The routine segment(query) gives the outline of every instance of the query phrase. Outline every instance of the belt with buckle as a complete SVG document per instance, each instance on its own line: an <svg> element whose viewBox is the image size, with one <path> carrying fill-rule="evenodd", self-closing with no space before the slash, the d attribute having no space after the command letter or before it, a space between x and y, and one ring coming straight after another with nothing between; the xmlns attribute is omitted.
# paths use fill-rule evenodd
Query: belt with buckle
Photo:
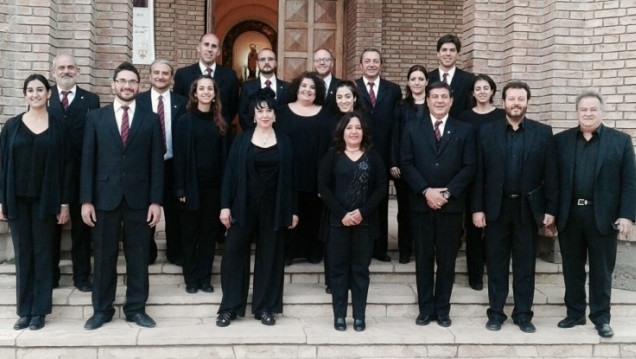
<svg viewBox="0 0 636 359"><path fill-rule="evenodd" d="M583 199L576 199L575 202L577 206L586 206L594 204L592 203L594 202L589 200Z"/></svg>
<svg viewBox="0 0 636 359"><path fill-rule="evenodd" d="M521 197L521 195L519 194L508 194L503 196L506 198L509 199L517 199Z"/></svg>

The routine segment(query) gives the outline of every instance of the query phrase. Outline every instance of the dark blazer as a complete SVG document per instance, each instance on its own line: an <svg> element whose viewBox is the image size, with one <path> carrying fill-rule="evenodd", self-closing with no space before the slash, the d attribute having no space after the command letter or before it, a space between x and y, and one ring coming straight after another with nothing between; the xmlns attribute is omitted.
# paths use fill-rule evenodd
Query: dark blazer
<svg viewBox="0 0 636 359"><path fill-rule="evenodd" d="M337 86L341 83L342 80L332 76L332 78L329 86L326 90L326 95L324 107L326 107L331 113L335 114L339 113L335 98L336 90Z"/></svg>
<svg viewBox="0 0 636 359"><path fill-rule="evenodd" d="M471 94L472 90L470 86L475 76L471 73L462 70L457 67L450 85L453 91L453 103L450 112L450 116L457 118L462 112L473 107L471 101ZM428 73L428 82L431 83L441 81L441 76L438 68Z"/></svg>
<svg viewBox="0 0 636 359"><path fill-rule="evenodd" d="M247 153L254 130L247 130L239 135L233 142L224 172L221 196L221 208L230 208L232 217L232 224L243 225L247 223L247 194L248 190L247 167ZM297 195L294 179L293 157L291 139L277 130L276 136L280 160L274 219L273 226L275 230L285 229L292 224L292 216L298 214Z"/></svg>
<svg viewBox="0 0 636 359"><path fill-rule="evenodd" d="M64 137L64 131L61 122L49 115L49 134L51 142L51 149L48 153L45 164L44 179L41 190L40 204L38 210L39 217L43 219L51 215L56 215L60 212L61 204L68 204L71 198L71 178L72 167L70 159L70 148ZM15 183L15 167L13 155L14 141L21 123L23 114L21 114L8 120L4 125L0 134L0 202L3 214L9 218L15 219L16 208Z"/></svg>
<svg viewBox="0 0 636 359"><path fill-rule="evenodd" d="M242 129L245 130L255 127L253 115L250 106L250 101L261 89L260 77L258 79L245 82L242 86L241 91L239 105L239 122ZM289 83L278 78L276 80L277 85L276 94L276 104L277 108L287 103Z"/></svg>
<svg viewBox="0 0 636 359"><path fill-rule="evenodd" d="M390 153L392 128L398 119L395 116L395 109L402 97L401 90L398 85L383 78L381 78L379 91L377 91L376 104L375 108L371 105L371 101L363 78L355 80L361 94L361 99L366 110L366 116L372 133L373 149L381 155L384 163L388 166L390 163Z"/></svg>
<svg viewBox="0 0 636 359"><path fill-rule="evenodd" d="M430 115L419 121L411 121L406 124L402 135L400 168L404 178L411 188L411 199L409 199L409 206L412 211L426 212L430 210L422 193L428 187L439 188L446 187L451 194L449 201L440 212L453 213L463 212L465 205L465 193L474 177L476 170L476 148L474 131L472 127L449 116L445 125L443 134L438 150Z"/></svg>
<svg viewBox="0 0 636 359"><path fill-rule="evenodd" d="M395 167L400 167L400 157L402 134L407 123L417 120L417 108L409 104L401 103L396 108L396 113L395 117L397 118L396 122L393 127L392 131L391 150L391 154L389 166L390 168ZM430 119L430 114L425 104L424 107L423 118Z"/></svg>
<svg viewBox="0 0 636 359"><path fill-rule="evenodd" d="M174 144L175 131L177 124L179 118L186 113L186 106L188 99L171 91L170 90L171 113L171 132L172 138L168 139ZM154 112L152 106L151 94L150 90L145 92L144 92L137 95L136 100L137 105L143 107L144 110L150 112Z"/></svg>
<svg viewBox="0 0 636 359"><path fill-rule="evenodd" d="M545 196L545 213L556 216L558 208L558 176L556 164L555 149L551 126L547 125L525 118L523 122L525 137L524 141L521 191L522 199L521 215L523 221L532 221L533 217L527 194L543 185ZM480 129L477 142L478 154L477 174L475 178L471 212L485 212L487 221L494 221L499 218L502 199L504 194L503 189L506 173L506 131L508 123L505 118L482 125Z"/></svg>
<svg viewBox="0 0 636 359"><path fill-rule="evenodd" d="M226 122L231 123L238 112L239 94L239 84L234 70L221 66L217 63L213 76L214 80L219 88L222 105L222 113ZM173 91L178 94L187 98L189 97L190 86L195 79L202 75L198 62L189 66L177 70L174 77L174 84Z"/></svg>
<svg viewBox="0 0 636 359"><path fill-rule="evenodd" d="M601 235L608 235L616 232L611 225L619 218L625 218L634 221L636 217L636 171L633 146L630 136L617 130L602 125L599 140L600 140L594 182L594 198L592 198L597 229ZM574 169L576 150L576 144L579 128L575 127L555 135L559 172L560 185L559 200L559 216L556 223L560 232L564 229L568 220L572 204L576 199L572 198L572 192L574 185Z"/></svg>
<svg viewBox="0 0 636 359"><path fill-rule="evenodd" d="M97 110L90 112L87 119L82 156L80 195L80 203L92 203L96 210L108 211L116 209L124 199L130 208L138 210L147 208L151 203L161 204L163 195L163 149L161 128L158 115L136 104L126 146L122 144L114 113L114 108L111 104Z"/></svg>

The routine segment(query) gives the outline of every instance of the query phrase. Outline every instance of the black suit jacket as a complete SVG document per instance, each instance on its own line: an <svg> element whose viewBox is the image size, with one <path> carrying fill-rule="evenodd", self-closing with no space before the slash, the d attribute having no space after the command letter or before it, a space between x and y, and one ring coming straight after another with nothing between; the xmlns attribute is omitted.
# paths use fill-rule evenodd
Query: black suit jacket
<svg viewBox="0 0 636 359"><path fill-rule="evenodd" d="M523 124L525 133L523 154L522 177L521 189L522 201L521 213L523 222L534 220L527 194L543 185L544 191L545 213L556 216L558 208L558 176L556 164L555 149L551 126L547 125L525 118ZM503 118L483 125L480 129L477 142L478 154L477 174L475 178L474 189L472 201L472 212L485 212L487 221L494 221L499 218L503 194L503 189L506 173L506 138L507 120Z"/></svg>
<svg viewBox="0 0 636 359"><path fill-rule="evenodd" d="M261 83L259 78L255 80L247 81L242 85L239 104L239 122L241 127L244 131L251 128L255 127L251 109L250 108L250 102L253 96L255 96L261 89ZM283 105L287 104L289 83L278 78L276 80L277 85L276 94L276 104L277 108Z"/></svg>
<svg viewBox="0 0 636 359"><path fill-rule="evenodd" d="M470 86L475 76L471 73L462 70L457 67L450 85L453 91L453 103L449 115L456 118L464 111L472 108L471 97L472 90ZM438 69L436 69L427 74L429 75L428 82L431 83L441 81L441 77Z"/></svg>
<svg viewBox="0 0 636 359"><path fill-rule="evenodd" d="M170 142L172 144L174 143L175 131L177 124L179 118L186 113L186 106L188 99L171 91L170 90L171 114L171 138L165 140ZM150 90L145 92L141 93L136 97L136 101L137 105L143 107L144 111L154 112L152 106L151 94Z"/></svg>
<svg viewBox="0 0 636 359"><path fill-rule="evenodd" d="M326 107L331 113L335 114L339 113L335 98L336 90L337 86L341 83L341 80L332 76L332 78L329 86L326 90L326 94L324 107Z"/></svg>
<svg viewBox="0 0 636 359"><path fill-rule="evenodd" d="M226 68L217 64L213 76L214 80L219 88L222 105L222 113L226 122L231 123L238 112L239 88L238 80L235 73L232 69ZM198 62L189 66L177 70L174 77L174 84L173 91L178 94L187 98L189 97L190 86L195 79L202 75Z"/></svg>
<svg viewBox="0 0 636 359"><path fill-rule="evenodd" d="M476 172L476 148L474 131L471 126L449 117L445 125L442 138L438 148L430 115L426 115L422 120L407 122L402 135L400 168L404 178L410 187L412 200L408 200L411 211L425 212L430 210L422 193L427 188L441 188L446 187L451 194L449 201L440 211L450 213L460 213L464 211L465 203L465 194Z"/></svg>
<svg viewBox="0 0 636 359"><path fill-rule="evenodd" d="M96 210L108 211L116 209L124 199L130 208L137 210L145 209L152 203L161 204L163 195L163 148L160 121L158 115L137 105L133 117L126 146L122 144L114 113L114 108L112 104L100 109L90 112L87 119L82 156L80 196L80 203L92 203Z"/></svg>
<svg viewBox="0 0 636 359"><path fill-rule="evenodd" d="M373 149L381 155L386 166L390 165L390 149L391 145L392 129L397 120L395 109L402 97L401 90L398 85L385 79L381 78L379 90L376 93L376 108L373 107L363 78L360 78L355 81L361 94L361 100L366 111L366 116L372 133Z"/></svg>
<svg viewBox="0 0 636 359"><path fill-rule="evenodd" d="M594 182L594 198L588 199L593 201L596 226L600 234L608 235L615 231L611 225L619 218L625 218L634 221L636 217L636 172L633 146L630 136L614 129L603 126L599 138L599 147ZM560 133L555 136L560 179L559 214L557 225L560 232L564 229L568 221L571 207L576 198L572 198L574 185L574 173L577 137L580 129L576 127Z"/></svg>

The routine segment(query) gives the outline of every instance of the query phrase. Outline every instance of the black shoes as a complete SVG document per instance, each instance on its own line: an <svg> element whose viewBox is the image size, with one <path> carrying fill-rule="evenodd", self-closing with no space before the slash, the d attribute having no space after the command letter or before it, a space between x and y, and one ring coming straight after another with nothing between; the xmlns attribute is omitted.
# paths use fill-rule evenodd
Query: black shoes
<svg viewBox="0 0 636 359"><path fill-rule="evenodd" d="M216 324L219 327L226 327L230 325L231 321L231 320L236 319L236 315L237 314L232 311L225 311L220 313L217 317Z"/></svg>
<svg viewBox="0 0 636 359"><path fill-rule="evenodd" d="M334 319L334 328L339 331L345 331L346 329L346 323L345 318L341 317L338 317Z"/></svg>
<svg viewBox="0 0 636 359"><path fill-rule="evenodd" d="M130 316L126 316L126 321L129 322L133 322L140 326L148 328L152 328L156 326L156 322L149 316L145 313L141 312Z"/></svg>
<svg viewBox="0 0 636 359"><path fill-rule="evenodd" d="M363 319L354 319L354 330L358 332L364 331L366 328L365 320Z"/></svg>
<svg viewBox="0 0 636 359"><path fill-rule="evenodd" d="M391 260L391 258L386 254L382 254L384 255L375 255L372 257L382 262L390 262Z"/></svg>
<svg viewBox="0 0 636 359"><path fill-rule="evenodd" d="M596 324L595 327L600 337L606 338L610 338L615 334L609 324L605 323L601 324Z"/></svg>
<svg viewBox="0 0 636 359"><path fill-rule="evenodd" d="M307 261L312 264L318 264L322 262L322 258L318 257L311 257L307 258Z"/></svg>
<svg viewBox="0 0 636 359"><path fill-rule="evenodd" d="M44 327L45 325L45 317L46 316L43 315L39 316L34 316L32 317L29 325L29 329L32 330L38 330Z"/></svg>
<svg viewBox="0 0 636 359"><path fill-rule="evenodd" d="M431 315L429 315L419 314L417 318L416 319L415 324L419 326L423 326L428 325L431 321L433 319Z"/></svg>
<svg viewBox="0 0 636 359"><path fill-rule="evenodd" d="M194 294L198 292L198 288L196 286L186 285L186 292L190 294Z"/></svg>
<svg viewBox="0 0 636 359"><path fill-rule="evenodd" d="M525 332L526 333L534 333L536 330L535 326L532 324L531 320L527 319L521 319L523 320L514 321L514 324L518 325L521 331Z"/></svg>
<svg viewBox="0 0 636 359"><path fill-rule="evenodd" d="M325 291L327 294L331 294L332 292L331 288L329 287L331 286L326 286Z"/></svg>
<svg viewBox="0 0 636 359"><path fill-rule="evenodd" d="M487 323L486 324L486 328L489 330L493 331L497 331L501 330L502 324L502 322L498 320L494 319L489 319Z"/></svg>
<svg viewBox="0 0 636 359"><path fill-rule="evenodd" d="M476 291L479 291L483 290L483 283L471 283L469 284L470 288L471 288Z"/></svg>
<svg viewBox="0 0 636 359"><path fill-rule="evenodd" d="M84 292L91 292L92 290L92 284L89 282L84 282L86 283L81 283L75 284L75 286L79 291Z"/></svg>
<svg viewBox="0 0 636 359"><path fill-rule="evenodd" d="M29 316L22 316L24 317L20 317L16 322L13 327L14 330L21 330L26 328L29 327L31 321L31 317Z"/></svg>
<svg viewBox="0 0 636 359"><path fill-rule="evenodd" d="M585 325L586 321L585 317L578 318L574 318L566 317L558 323L558 327L561 328L571 328L578 325Z"/></svg>
<svg viewBox="0 0 636 359"><path fill-rule="evenodd" d="M440 316L439 314L436 319L437 322L439 326L446 327L450 327L452 323L452 321L448 315Z"/></svg>
<svg viewBox="0 0 636 359"><path fill-rule="evenodd" d="M204 284L201 284L199 287L200 290L207 293L211 293L214 292L214 289L212 285L208 283Z"/></svg>
<svg viewBox="0 0 636 359"><path fill-rule="evenodd" d="M276 322L275 318L273 314L269 312L265 312L255 315L256 320L260 320L263 325L272 326L276 324Z"/></svg>
<svg viewBox="0 0 636 359"><path fill-rule="evenodd" d="M400 256L399 261L400 264L408 264L410 261L410 256Z"/></svg>
<svg viewBox="0 0 636 359"><path fill-rule="evenodd" d="M99 328L104 324L111 321L112 317L107 317L105 314L101 313L95 313L94 315L87 320L84 326L85 329L89 330L93 330Z"/></svg>

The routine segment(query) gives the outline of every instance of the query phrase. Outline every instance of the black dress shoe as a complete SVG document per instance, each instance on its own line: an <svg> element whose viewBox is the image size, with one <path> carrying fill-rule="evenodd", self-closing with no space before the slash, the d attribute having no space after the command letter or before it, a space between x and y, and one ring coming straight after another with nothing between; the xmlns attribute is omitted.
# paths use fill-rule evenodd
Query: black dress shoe
<svg viewBox="0 0 636 359"><path fill-rule="evenodd" d="M311 258L307 258L307 261L312 264L317 264L322 262L322 258L318 257L309 257Z"/></svg>
<svg viewBox="0 0 636 359"><path fill-rule="evenodd" d="M260 318L261 322L263 325L272 326L276 324L276 322L275 318L273 314L269 312L263 312L262 314L261 312Z"/></svg>
<svg viewBox="0 0 636 359"><path fill-rule="evenodd" d="M196 286L192 286L188 285L186 287L186 292L190 294L194 294L198 292L198 288Z"/></svg>
<svg viewBox="0 0 636 359"><path fill-rule="evenodd" d="M46 316L43 315L39 316L34 316L32 317L29 325L29 329L32 330L38 330L44 327L45 325L45 317Z"/></svg>
<svg viewBox="0 0 636 359"><path fill-rule="evenodd" d="M432 316L431 315L419 314L415 321L416 325L423 326L427 325L431 322L432 318Z"/></svg>
<svg viewBox="0 0 636 359"><path fill-rule="evenodd" d="M566 317L558 323L558 327L561 328L571 328L578 325L585 325L586 321L585 317L577 318L579 319L575 318Z"/></svg>
<svg viewBox="0 0 636 359"><path fill-rule="evenodd" d="M232 320L236 318L236 314L232 311L226 311L219 313L217 317L216 324L219 327L226 327L230 325L231 321Z"/></svg>
<svg viewBox="0 0 636 359"><path fill-rule="evenodd" d="M293 258L288 257L286 258L285 259L285 266L289 266L292 265L293 261Z"/></svg>
<svg viewBox="0 0 636 359"><path fill-rule="evenodd" d="M329 287L331 286L327 286L325 289L325 291L327 294L331 294L332 292L331 288Z"/></svg>
<svg viewBox="0 0 636 359"><path fill-rule="evenodd" d="M354 319L354 330L358 332L364 331L366 328L365 320L363 319Z"/></svg>
<svg viewBox="0 0 636 359"><path fill-rule="evenodd" d="M79 291L84 292L91 292L92 290L92 284L90 283L79 283L81 284L76 284L75 286Z"/></svg>
<svg viewBox="0 0 636 359"><path fill-rule="evenodd" d="M199 287L200 290L207 293L211 293L215 291L214 290L213 285L205 283L207 284L201 284Z"/></svg>
<svg viewBox="0 0 636 359"><path fill-rule="evenodd" d="M468 285L471 287L469 288L471 288L476 291L479 291L483 290L483 283L472 283Z"/></svg>
<svg viewBox="0 0 636 359"><path fill-rule="evenodd" d="M334 319L334 328L339 331L345 331L346 329L346 323L345 318L341 317L338 317Z"/></svg>
<svg viewBox="0 0 636 359"><path fill-rule="evenodd" d="M26 328L29 327L31 321L31 317L29 316L22 316L24 317L20 317L16 322L13 327L13 329L17 330L21 330Z"/></svg>
<svg viewBox="0 0 636 359"><path fill-rule="evenodd" d="M605 323L601 324L596 324L595 327L599 335L600 336L604 338L609 338L613 337L614 333L612 329L609 324Z"/></svg>
<svg viewBox="0 0 636 359"><path fill-rule="evenodd" d="M149 316L145 313L141 312L130 316L126 316L126 321L131 322L133 322L140 326L148 328L152 328L156 326L156 322Z"/></svg>
<svg viewBox="0 0 636 359"><path fill-rule="evenodd" d="M373 258L374 258L382 262L390 262L391 260L391 259L387 254L383 254L383 255L374 256Z"/></svg>
<svg viewBox="0 0 636 359"><path fill-rule="evenodd" d="M87 320L84 326L85 329L89 330L93 330L99 328L104 324L111 321L112 317L107 317L105 314L101 313L95 313L94 315Z"/></svg>
<svg viewBox="0 0 636 359"><path fill-rule="evenodd" d="M514 324L518 325L521 331L525 332L526 333L534 333L536 330L535 326L534 326L530 320L524 319L525 320L514 321Z"/></svg>
<svg viewBox="0 0 636 359"><path fill-rule="evenodd" d="M452 321L448 315L440 316L439 314L436 319L436 320L438 324L439 325L443 327L450 327L452 323Z"/></svg>
<svg viewBox="0 0 636 359"><path fill-rule="evenodd" d="M402 264L408 264L410 261L410 257L400 257L399 259L399 263Z"/></svg>
<svg viewBox="0 0 636 359"><path fill-rule="evenodd" d="M498 320L494 319L489 319L487 323L486 324L486 328L489 330L493 331L497 331L501 330L502 324L502 322Z"/></svg>

